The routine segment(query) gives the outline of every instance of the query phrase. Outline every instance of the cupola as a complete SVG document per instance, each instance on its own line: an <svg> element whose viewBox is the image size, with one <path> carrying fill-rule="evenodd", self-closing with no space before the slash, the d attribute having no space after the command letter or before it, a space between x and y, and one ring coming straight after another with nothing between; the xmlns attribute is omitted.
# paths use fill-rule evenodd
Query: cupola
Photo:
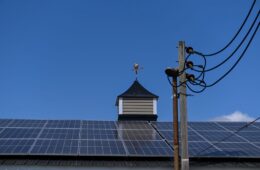
<svg viewBox="0 0 260 170"><path fill-rule="evenodd" d="M158 116L157 115L157 106L158 96L152 93L142 86L137 79L132 83L132 84L126 91L121 94L117 96L116 105L118 108L118 120L139 120L156 121ZM136 73L137 75L137 70Z"/></svg>

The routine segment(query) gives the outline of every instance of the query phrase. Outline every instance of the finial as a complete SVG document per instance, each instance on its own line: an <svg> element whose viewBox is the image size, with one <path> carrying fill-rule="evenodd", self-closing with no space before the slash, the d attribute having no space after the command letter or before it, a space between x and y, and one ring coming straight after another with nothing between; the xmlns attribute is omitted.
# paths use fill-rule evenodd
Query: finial
<svg viewBox="0 0 260 170"><path fill-rule="evenodd" d="M141 71L139 70L144 68L141 67L140 69L139 64L135 63L134 66L133 70L134 70L136 77L137 80L138 72Z"/></svg>

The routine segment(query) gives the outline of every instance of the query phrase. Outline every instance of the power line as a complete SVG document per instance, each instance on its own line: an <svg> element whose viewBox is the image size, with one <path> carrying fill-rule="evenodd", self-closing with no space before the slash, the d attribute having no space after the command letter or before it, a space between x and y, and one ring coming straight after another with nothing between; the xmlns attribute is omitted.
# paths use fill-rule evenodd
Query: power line
<svg viewBox="0 0 260 170"><path fill-rule="evenodd" d="M246 128L250 125L254 123L258 120L260 119L260 117L259 117L254 120L250 122L243 126L242 126L236 130L236 131L224 138L217 142L213 143L208 147L207 147L196 154L198 155L213 147L213 146L218 144L228 139L236 134L245 128Z"/></svg>
<svg viewBox="0 0 260 170"><path fill-rule="evenodd" d="M258 13L255 18L249 29L246 34L243 38L242 40L233 52L224 60L220 63L213 67L208 69L205 69L204 72L212 71L213 70L219 67L225 63L234 55L244 42L248 36L255 24L259 16L260 12L259 10ZM200 72L199 70L195 69L192 70ZM199 54L197 55L201 55L203 54ZM204 54L203 56L205 56Z"/></svg>
<svg viewBox="0 0 260 170"><path fill-rule="evenodd" d="M186 84L189 90L193 92L194 93L202 93L206 88L206 86L200 86L203 87L201 90L195 90L190 87L189 84Z"/></svg>
<svg viewBox="0 0 260 170"><path fill-rule="evenodd" d="M235 35L234 36L228 44L221 49L216 52L207 54L202 54L205 56L212 56L216 55L220 53L229 47L231 44L236 38L241 31L246 22L249 17L252 10L256 2L256 0L254 0L248 13L242 24Z"/></svg>
<svg viewBox="0 0 260 170"><path fill-rule="evenodd" d="M244 50L238 59L235 63L226 73L213 83L209 85L204 86L206 87L211 87L215 85L227 76L237 65L244 56L245 53L250 45L256 34L260 24L259 22L255 30L248 43Z"/></svg>

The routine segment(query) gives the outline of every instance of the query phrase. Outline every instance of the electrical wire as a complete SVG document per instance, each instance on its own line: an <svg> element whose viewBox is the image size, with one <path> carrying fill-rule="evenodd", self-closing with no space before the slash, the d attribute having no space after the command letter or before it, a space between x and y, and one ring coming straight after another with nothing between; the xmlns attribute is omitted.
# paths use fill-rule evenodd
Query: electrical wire
<svg viewBox="0 0 260 170"><path fill-rule="evenodd" d="M206 87L211 87L215 85L227 76L237 65L244 56L245 53L250 45L256 34L260 24L259 22L254 32L249 41L244 50L238 59L232 67L223 75L217 80L213 83L209 85L204 86Z"/></svg>
<svg viewBox="0 0 260 170"><path fill-rule="evenodd" d="M206 84L204 80L204 76L205 70L204 72L206 61L205 56L201 55L204 59L205 60L204 63L203 69L200 71L200 70L192 69L192 70L201 72L201 75L195 79L195 80L199 80L197 79L201 77L200 76L203 75L203 77L198 84L196 81L193 81L195 82L189 81L190 84L197 86L204 87L200 90L195 90L190 87L188 83L186 83L188 89L194 93L200 93L204 91L207 87L211 87L215 85L227 76L237 65L243 57L245 53L250 45L256 34L258 30L260 24L259 22L254 32L249 41L244 50L238 59L232 67L223 75L213 83L209 85Z"/></svg>
<svg viewBox="0 0 260 170"><path fill-rule="evenodd" d="M203 55L206 56L212 56L216 55L220 53L229 47L231 44L236 38L241 31L249 17L256 2L256 0L254 0L248 13L242 24L235 35L234 36L229 43L226 44L228 45L226 45L221 49L213 53L205 54Z"/></svg>
<svg viewBox="0 0 260 170"><path fill-rule="evenodd" d="M224 60L222 62L211 68L204 70L204 72L206 72L214 70L219 67L223 65L225 63L234 55L244 42L248 36L255 24L259 16L260 12L259 10L258 13L255 18L249 29L246 34L243 38L242 40L233 52ZM203 54L198 53L198 55L203 56ZM192 70L200 72L198 71L200 70L195 69ZM205 55L204 56L205 58Z"/></svg>
<svg viewBox="0 0 260 170"><path fill-rule="evenodd" d="M192 91L194 93L201 93L206 89L206 85L200 87L204 87L200 90L195 90L190 87L188 83L186 85L190 91ZM190 83L192 84L191 81Z"/></svg>
<svg viewBox="0 0 260 170"><path fill-rule="evenodd" d="M242 126L236 130L236 131L229 135L217 142L213 143L208 147L207 147L196 154L197 155L199 155L207 150L220 143L228 139L236 134L245 128L246 128L250 125L254 123L258 120L260 119L260 117L259 117L254 120L250 122L243 126Z"/></svg>
<svg viewBox="0 0 260 170"><path fill-rule="evenodd" d="M188 55L185 60L182 70L180 71L179 72L178 76L182 75L187 69L188 69L190 68L185 68L185 63L186 65L187 61L186 59L188 59L191 55L192 54L188 54Z"/></svg>
<svg viewBox="0 0 260 170"><path fill-rule="evenodd" d="M176 86L172 84L172 83L169 76L167 76L168 81L171 86L174 87L179 87L183 85L184 84L186 84L187 80L183 82Z"/></svg>

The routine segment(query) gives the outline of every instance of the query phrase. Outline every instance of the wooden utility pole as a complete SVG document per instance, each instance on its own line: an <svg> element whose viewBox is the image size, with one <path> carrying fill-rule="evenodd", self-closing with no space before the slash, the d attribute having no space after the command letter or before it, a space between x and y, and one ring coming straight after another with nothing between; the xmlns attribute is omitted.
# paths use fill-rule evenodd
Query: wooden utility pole
<svg viewBox="0 0 260 170"><path fill-rule="evenodd" d="M172 77L173 89L173 123L174 145L174 170L179 170L180 165L179 164L179 146L178 129L178 100L177 83L177 76L173 76L175 77ZM178 75L178 70L177 73Z"/></svg>
<svg viewBox="0 0 260 170"><path fill-rule="evenodd" d="M179 76L179 72L178 69L168 68L165 71L168 77L172 77L172 86L173 104L173 130L174 148L174 156L173 154L174 160L174 170L179 170L180 167L179 162L179 145L178 128L178 100L177 77Z"/></svg>
<svg viewBox="0 0 260 170"><path fill-rule="evenodd" d="M185 67L185 44L184 40L179 42L178 51L179 71L183 72L180 76L180 83L181 85L179 90L180 92L180 114L181 134L181 170L189 170L189 164L188 145L188 139L187 120L187 110L186 91L186 84L184 83L186 80L186 74L184 69Z"/></svg>

